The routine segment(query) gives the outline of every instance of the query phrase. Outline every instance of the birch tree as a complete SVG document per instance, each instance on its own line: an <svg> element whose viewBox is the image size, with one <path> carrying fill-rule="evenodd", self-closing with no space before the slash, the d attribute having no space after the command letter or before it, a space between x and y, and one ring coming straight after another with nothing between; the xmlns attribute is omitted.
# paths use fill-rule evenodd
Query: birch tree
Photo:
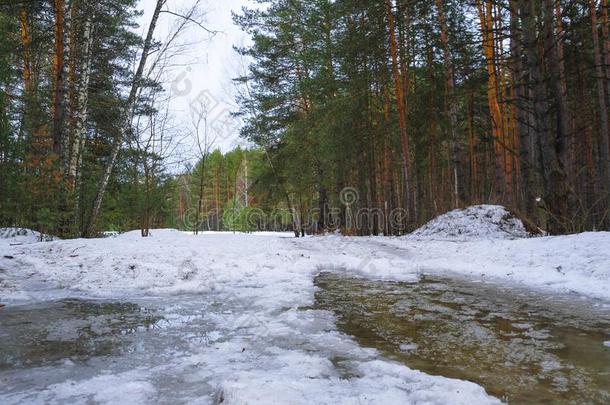
<svg viewBox="0 0 610 405"><path fill-rule="evenodd" d="M99 216L104 196L121 147L131 134L134 111L142 89L143 79L155 72L159 64L171 57L172 47L185 31L189 24L193 24L207 33L213 35L217 32L206 28L201 21L201 17L198 12L201 0L196 0L190 8L184 13L176 12L163 7L167 5L167 0L157 0L149 26L134 76L132 80L131 89L121 118L120 129L120 134L113 143L109 161L104 170L93 206L86 231L86 235L94 235L95 225ZM154 34L160 17L163 13L177 17L180 21L162 42L158 45L158 49L154 49ZM157 51L157 58L153 61L151 66L146 65L153 50Z"/></svg>
<svg viewBox="0 0 610 405"><path fill-rule="evenodd" d="M205 99L199 99L192 103L190 113L192 128L193 139L198 155L199 180L198 189L197 208L193 230L194 234L197 235L201 224L201 218L203 213L207 158L214 147L218 134L213 131L211 127L211 114L209 104Z"/></svg>
<svg viewBox="0 0 610 405"><path fill-rule="evenodd" d="M152 50L154 34L162 8L165 4L167 0L157 0L144 42L139 61L132 82L128 98L121 117L119 132L117 139L113 142L109 160L104 170L99 184L97 193L88 222L85 233L88 237L94 235L96 223L100 212L104 196L122 144L127 138L131 130L131 124L135 106L137 101L137 95L139 91L146 64Z"/></svg>

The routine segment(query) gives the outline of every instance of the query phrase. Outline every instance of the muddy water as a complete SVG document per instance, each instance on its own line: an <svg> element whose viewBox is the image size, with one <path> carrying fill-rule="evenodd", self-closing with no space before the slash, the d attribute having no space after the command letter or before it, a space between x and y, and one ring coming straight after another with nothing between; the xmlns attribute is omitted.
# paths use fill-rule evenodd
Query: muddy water
<svg viewBox="0 0 610 405"><path fill-rule="evenodd" d="M416 283L375 281L322 272L316 279L316 307L335 312L339 330L355 337L361 345L380 349L382 353L411 367L432 374L467 380L480 384L491 394L510 403L610 403L610 347L605 347L604 342L610 340L610 308L602 303L585 301L575 297L555 296L480 283L427 277Z"/></svg>
<svg viewBox="0 0 610 405"><path fill-rule="evenodd" d="M315 307L335 312L338 329L355 337L362 346L378 348L383 355L428 373L473 381L483 386L491 394L511 403L610 403L610 348L603 343L610 340L610 306L569 296L546 295L499 286L438 278L426 278L416 283L382 282L323 273L314 280L317 287ZM218 323L218 314L247 312L248 301L202 296L181 296L161 299L152 297L134 303L72 299L3 308L0 312L0 376L0 385L11 382L11 393L30 389L34 380L47 379L49 384L77 378L82 374L100 369L122 372L138 364L163 367L178 354L225 339L236 333L232 324ZM185 377L191 371L179 369L168 374L164 372L153 378L168 398L176 397L178 391L192 392L198 396L214 394L215 387ZM289 346L294 343L284 339L271 344ZM344 364L339 357L332 359L339 370ZM345 378L351 378L353 369L345 368ZM76 368L64 362L77 362Z"/></svg>
<svg viewBox="0 0 610 405"><path fill-rule="evenodd" d="M86 360L92 357L119 354L129 341L125 337L139 331L153 328L160 317L152 314L149 310L136 304L126 303L69 299L58 301L3 309L0 318L0 369L19 367L37 366L65 359L78 360Z"/></svg>

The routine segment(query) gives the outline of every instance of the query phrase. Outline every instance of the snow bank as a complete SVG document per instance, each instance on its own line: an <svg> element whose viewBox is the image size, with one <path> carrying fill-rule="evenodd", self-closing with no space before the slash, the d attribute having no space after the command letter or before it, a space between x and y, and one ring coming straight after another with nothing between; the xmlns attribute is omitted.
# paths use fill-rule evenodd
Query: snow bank
<svg viewBox="0 0 610 405"><path fill-rule="evenodd" d="M26 228L20 228L11 227L7 228L0 228L0 239L7 239L11 241L9 242L15 244L18 243L33 243L40 242L41 240L40 233ZM41 241L45 241L57 240L57 238L44 234Z"/></svg>
<svg viewBox="0 0 610 405"><path fill-rule="evenodd" d="M610 232L598 232L564 236L517 239L495 238L464 240L417 239L413 237L344 237L334 235L296 239L292 238L243 234L209 234L195 236L174 230L153 230L150 238L141 238L138 232L129 232L114 238L68 240L10 246L15 239L0 239L0 302L45 300L49 291L62 291L100 297L140 294L165 294L204 293L224 284L247 278L253 279L255 283L274 283L295 277L308 283L319 270L346 271L380 279L415 281L423 274L456 274L479 280L485 279L496 282L506 282L563 293L574 293L610 301ZM289 302L290 296L279 293L276 299Z"/></svg>
<svg viewBox="0 0 610 405"><path fill-rule="evenodd" d="M511 239L526 238L531 236L527 231L522 221L517 218L504 207L496 205L479 205L461 209L453 210L434 219L408 236L417 239L435 239L440 240L444 239L459 240L490 239Z"/></svg>
<svg viewBox="0 0 610 405"><path fill-rule="evenodd" d="M149 238L159 239L160 238L170 239L179 237L184 235L184 232L174 229L154 229L149 231ZM142 240L141 230L133 230L126 232L113 236L123 240L128 240L133 241Z"/></svg>

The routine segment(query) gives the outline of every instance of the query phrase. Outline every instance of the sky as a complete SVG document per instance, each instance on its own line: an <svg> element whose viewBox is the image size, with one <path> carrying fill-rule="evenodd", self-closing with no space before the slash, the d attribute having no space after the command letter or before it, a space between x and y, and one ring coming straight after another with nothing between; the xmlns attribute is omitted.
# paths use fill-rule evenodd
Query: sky
<svg viewBox="0 0 610 405"><path fill-rule="evenodd" d="M232 23L231 11L239 12L243 6L252 6L250 0L201 0L201 10L205 12L204 25L212 30L219 31L213 38L202 29L192 24L182 39L184 51L173 63L164 82L167 91L173 96L170 107L177 125L187 130L191 124L190 106L196 104L201 99L206 100L209 106L210 126L216 135L215 147L227 151L239 145L245 145L244 141L239 138L240 120L230 116L230 112L235 111L234 88L231 79L240 74L247 63L232 49L234 45L240 46L248 43L249 37ZM152 0L140 0L140 8L144 10L140 25L140 30L143 36L148 27L156 1ZM176 21L176 17L166 13L161 15L155 37L161 40ZM179 12L189 7L196 0L169 0L165 8L175 12Z"/></svg>

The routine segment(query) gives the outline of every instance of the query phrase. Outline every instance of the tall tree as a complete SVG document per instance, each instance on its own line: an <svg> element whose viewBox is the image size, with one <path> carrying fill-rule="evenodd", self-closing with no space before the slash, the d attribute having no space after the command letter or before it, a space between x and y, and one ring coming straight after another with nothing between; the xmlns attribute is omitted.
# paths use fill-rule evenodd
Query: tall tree
<svg viewBox="0 0 610 405"><path fill-rule="evenodd" d="M66 113L65 98L66 73L65 64L65 34L66 10L67 4L65 0L54 0L55 25L54 30L55 51L53 63L53 102L52 106L53 124L52 128L53 150L57 157L61 159L64 152L61 148L64 140L65 120Z"/></svg>
<svg viewBox="0 0 610 405"><path fill-rule="evenodd" d="M597 91L597 97L599 124L599 130L598 134L599 140L599 153L601 186L601 192L605 193L609 202L606 206L606 209L610 209L610 132L608 118L608 107L606 101L607 70L604 67L604 63L602 57L602 51L600 43L596 0L590 0L589 5L593 45L593 50ZM607 21L602 21L602 25L607 24ZM606 4L603 8L608 8Z"/></svg>
<svg viewBox="0 0 610 405"><path fill-rule="evenodd" d="M400 129L400 135L402 155L403 173L405 185L405 197L407 200L407 206L411 209L412 203L410 177L411 177L410 162L410 147L409 136L407 128L407 115L404 94L403 82L408 74L404 68L402 73L399 66L398 55L398 47L396 37L395 19L391 0L385 0L386 14L388 26L388 30L391 60L397 103L398 116ZM411 215L415 214L411 211Z"/></svg>
<svg viewBox="0 0 610 405"><path fill-rule="evenodd" d="M151 52L153 44L153 37L162 8L165 4L167 0L157 0L144 42L142 50L136 71L132 80L131 89L121 116L119 135L113 143L108 163L103 172L86 229L86 235L93 235L95 232L95 228L109 180L115 165L122 144L127 138L131 129L131 123L137 99L137 95L140 89L146 63Z"/></svg>

